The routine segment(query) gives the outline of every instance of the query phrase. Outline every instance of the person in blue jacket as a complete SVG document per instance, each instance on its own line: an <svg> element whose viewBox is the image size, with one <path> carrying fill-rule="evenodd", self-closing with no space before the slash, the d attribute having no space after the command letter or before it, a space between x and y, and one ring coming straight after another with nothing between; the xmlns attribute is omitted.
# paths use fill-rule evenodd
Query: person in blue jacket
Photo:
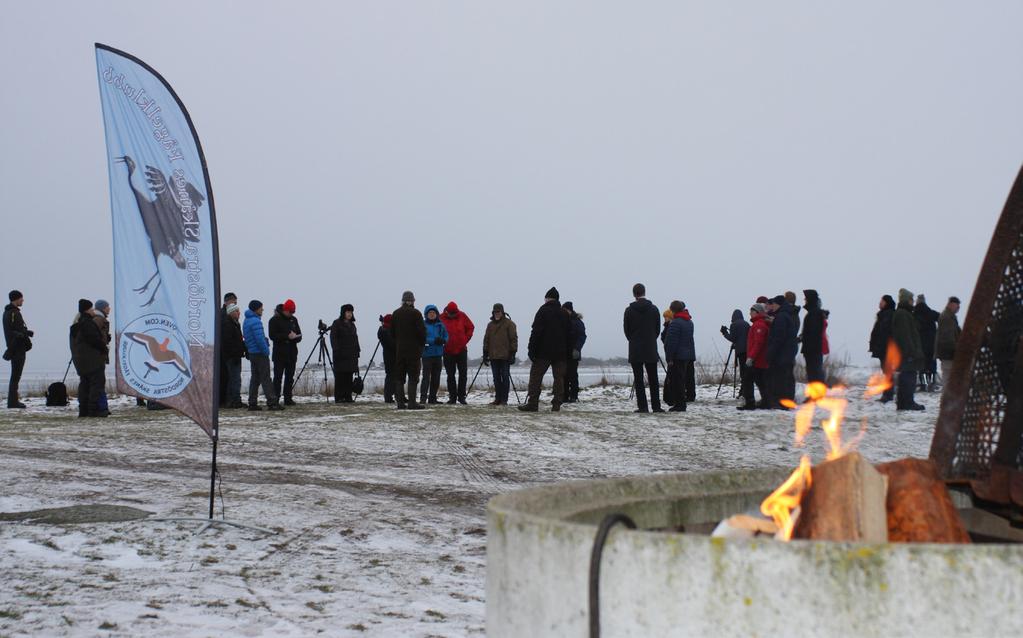
<svg viewBox="0 0 1023 638"><path fill-rule="evenodd" d="M442 321L437 306L431 304L426 306L424 310L426 333L426 341L422 359L422 383L420 395L420 403L438 404L437 394L440 382L440 378L443 362L444 347L448 339L448 333Z"/></svg>
<svg viewBox="0 0 1023 638"><path fill-rule="evenodd" d="M687 401L695 400L695 360L694 327L691 316L683 302L676 300L671 302L669 309L673 315L673 319L665 329L664 340L664 347L669 379L668 383L672 398L670 411L678 412L687 410Z"/></svg>
<svg viewBox="0 0 1023 638"><path fill-rule="evenodd" d="M249 411L261 411L258 401L258 394L261 385L269 410L282 410L274 391L271 376L269 341L265 334L262 322L263 304L257 300L251 300L246 311L243 327L243 333L247 354L250 364L250 377L248 407Z"/></svg>

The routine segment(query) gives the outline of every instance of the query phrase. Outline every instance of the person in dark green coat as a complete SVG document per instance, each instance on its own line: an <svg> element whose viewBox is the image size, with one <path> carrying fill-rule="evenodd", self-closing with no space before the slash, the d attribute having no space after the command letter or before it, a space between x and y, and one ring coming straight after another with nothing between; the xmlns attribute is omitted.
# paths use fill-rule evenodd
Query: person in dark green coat
<svg viewBox="0 0 1023 638"><path fill-rule="evenodd" d="M901 363L899 369L896 401L898 410L924 410L923 406L915 402L914 396L916 385L917 373L923 368L924 358L918 323L913 313L913 293L905 289L900 289L898 296L898 304L892 320L892 338L901 355Z"/></svg>

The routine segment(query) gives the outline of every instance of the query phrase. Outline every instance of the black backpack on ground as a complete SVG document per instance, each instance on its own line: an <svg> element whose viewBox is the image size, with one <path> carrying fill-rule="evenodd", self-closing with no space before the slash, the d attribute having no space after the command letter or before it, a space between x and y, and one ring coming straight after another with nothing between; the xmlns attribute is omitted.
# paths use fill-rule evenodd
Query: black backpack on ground
<svg viewBox="0 0 1023 638"><path fill-rule="evenodd" d="M49 385L46 394L46 407L65 407L69 404L67 388L65 383L72 363L69 362L68 367L65 373L64 378L61 382L56 382Z"/></svg>

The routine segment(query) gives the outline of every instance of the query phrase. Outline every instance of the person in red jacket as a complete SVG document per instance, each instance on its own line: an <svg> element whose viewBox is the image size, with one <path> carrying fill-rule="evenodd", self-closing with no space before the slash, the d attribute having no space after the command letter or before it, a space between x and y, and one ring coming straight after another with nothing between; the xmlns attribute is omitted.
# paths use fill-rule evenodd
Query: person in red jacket
<svg viewBox="0 0 1023 638"><path fill-rule="evenodd" d="M466 314L460 310L455 302L451 301L445 308L441 320L448 333L448 339L444 348L443 361L447 376L448 404L460 403L466 405L466 389L468 356L467 347L474 333L474 324ZM456 368L458 374L456 383Z"/></svg>
<svg viewBox="0 0 1023 638"><path fill-rule="evenodd" d="M746 364L752 375L753 382L760 393L761 399L760 404L750 403L738 407L739 410L753 410L759 407L765 409L769 408L773 405L768 392L767 374L769 366L767 354L767 345L770 328L766 307L761 303L757 303L750 308L751 324L747 339Z"/></svg>

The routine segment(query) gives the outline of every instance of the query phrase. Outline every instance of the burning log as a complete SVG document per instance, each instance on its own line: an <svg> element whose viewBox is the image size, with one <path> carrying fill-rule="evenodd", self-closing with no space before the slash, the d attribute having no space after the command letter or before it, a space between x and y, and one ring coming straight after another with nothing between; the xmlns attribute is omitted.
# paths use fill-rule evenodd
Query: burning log
<svg viewBox="0 0 1023 638"><path fill-rule="evenodd" d="M889 541L897 542L970 543L970 537L945 485L939 478L936 466L929 460L909 458L879 465L875 468L888 478L887 507L887 527Z"/></svg>
<svg viewBox="0 0 1023 638"><path fill-rule="evenodd" d="M800 515L796 522L793 538L820 540L882 543L888 541L888 527L886 511L886 482L884 477L859 454L854 452L823 463L812 468L812 481L809 489L802 498Z"/></svg>

